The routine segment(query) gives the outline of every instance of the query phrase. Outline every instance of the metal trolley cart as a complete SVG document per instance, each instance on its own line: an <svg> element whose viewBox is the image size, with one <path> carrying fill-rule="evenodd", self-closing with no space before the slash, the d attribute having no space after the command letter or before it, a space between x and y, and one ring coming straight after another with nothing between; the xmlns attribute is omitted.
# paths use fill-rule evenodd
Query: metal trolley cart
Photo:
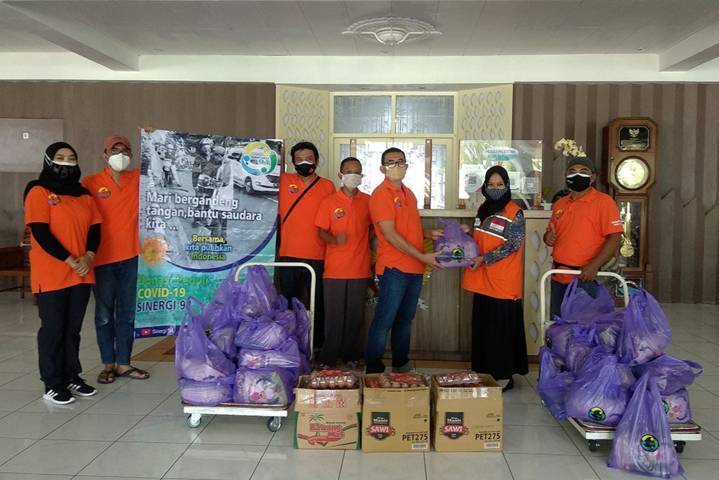
<svg viewBox="0 0 719 480"><path fill-rule="evenodd" d="M200 426L203 415L253 416L262 417L267 417L267 428L272 432L276 432L281 428L283 419L287 417L290 405L263 405L255 404L251 405L227 403L209 407L183 404L183 410L186 415L186 422L189 427L196 428ZM298 267L308 269L311 275L310 294L310 307L308 312L310 320L309 340L311 353L313 349L313 338L314 324L316 277L314 270L307 263L299 262L257 262L242 264L235 273L235 280L239 282L241 270L252 266L277 267Z"/></svg>
<svg viewBox="0 0 719 480"><path fill-rule="evenodd" d="M587 442L589 450L593 452L598 450L602 441L612 441L616 428L584 421L576 418L568 418L569 422ZM698 441L702 439L701 427L692 421L685 424L670 424L672 438L677 453L683 453L686 442L691 441ZM540 330L542 341L544 341L545 328L550 323L547 318L546 289L546 281L552 274L563 274L578 275L582 272L578 270L552 269L543 274L540 280ZM629 296L627 282L622 276L612 272L598 272L598 276L611 277L619 281L622 287L625 308L629 302Z"/></svg>

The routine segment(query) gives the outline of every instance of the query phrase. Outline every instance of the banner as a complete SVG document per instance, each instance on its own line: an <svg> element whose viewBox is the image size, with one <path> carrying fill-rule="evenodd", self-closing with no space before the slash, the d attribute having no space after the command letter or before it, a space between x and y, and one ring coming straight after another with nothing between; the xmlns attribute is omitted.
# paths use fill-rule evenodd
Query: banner
<svg viewBox="0 0 719 480"><path fill-rule="evenodd" d="M141 130L141 166L139 227L142 252L139 258L136 307L135 337L144 337L172 335L184 317L188 298L193 297L204 303L211 299L218 285L236 265L250 261L274 261L282 141L273 139L265 140L185 133L163 130Z"/></svg>

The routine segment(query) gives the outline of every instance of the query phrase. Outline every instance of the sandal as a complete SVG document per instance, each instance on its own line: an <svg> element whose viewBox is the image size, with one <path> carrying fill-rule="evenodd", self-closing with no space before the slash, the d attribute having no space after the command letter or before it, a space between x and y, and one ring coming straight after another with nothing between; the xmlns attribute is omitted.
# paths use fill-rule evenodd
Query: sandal
<svg viewBox="0 0 719 480"><path fill-rule="evenodd" d="M97 380L99 384L108 384L113 383L116 379L116 373L114 369L105 369L99 373Z"/></svg>
<svg viewBox="0 0 719 480"><path fill-rule="evenodd" d="M130 368L121 374L118 374L118 377L125 377L138 380L147 380L150 376L149 372L142 370L132 366Z"/></svg>

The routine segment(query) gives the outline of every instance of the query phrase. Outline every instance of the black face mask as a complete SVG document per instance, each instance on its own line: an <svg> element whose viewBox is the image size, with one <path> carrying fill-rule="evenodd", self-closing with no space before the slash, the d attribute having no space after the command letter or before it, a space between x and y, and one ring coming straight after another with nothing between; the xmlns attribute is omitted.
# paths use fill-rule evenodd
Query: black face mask
<svg viewBox="0 0 719 480"><path fill-rule="evenodd" d="M566 185L569 190L576 192L583 192L591 186L591 175L584 174L580 173L575 173L566 176Z"/></svg>
<svg viewBox="0 0 719 480"><path fill-rule="evenodd" d="M79 181L81 175L80 168L76 165L72 166L66 165L60 165L53 163L51 168L54 175L61 181L70 183Z"/></svg>
<svg viewBox="0 0 719 480"><path fill-rule="evenodd" d="M295 166L295 170L300 176L305 177L312 175L316 169L316 165L307 163L301 163L296 165Z"/></svg>

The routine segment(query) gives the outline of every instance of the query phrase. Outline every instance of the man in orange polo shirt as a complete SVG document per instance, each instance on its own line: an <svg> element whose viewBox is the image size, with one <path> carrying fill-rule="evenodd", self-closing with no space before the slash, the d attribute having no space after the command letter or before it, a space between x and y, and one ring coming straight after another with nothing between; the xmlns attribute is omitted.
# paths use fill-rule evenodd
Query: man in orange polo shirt
<svg viewBox="0 0 719 480"><path fill-rule="evenodd" d="M409 188L402 183L407 171L408 165L403 151L393 146L382 153L380 170L385 174L385 180L373 192L370 201L370 211L378 241L376 272L379 277L379 298L374 317L368 333L368 343L365 357L367 373L383 373L385 368L382 358L385 351L387 337L391 329L392 366L395 371L405 372L410 370L409 353L411 328L422 286L422 275L427 264L441 269L436 257L439 253L424 253L424 237L430 238L434 232L423 230L415 196Z"/></svg>
<svg viewBox="0 0 719 480"><path fill-rule="evenodd" d="M366 293L371 272L370 261L370 238L371 220L369 210L369 196L357 190L362 182L362 166L359 160L353 157L347 157L341 163L339 177L343 185L337 192L325 198L320 205L315 221L322 239L327 244L324 268L325 341L319 359L322 365L335 367L339 356L354 370L361 356L359 341L360 330L364 316Z"/></svg>
<svg viewBox="0 0 719 480"><path fill-rule="evenodd" d="M617 205L610 196L598 191L592 186L596 180L596 169L592 160L587 157L570 158L567 165L566 184L571 193L556 202L553 206L551 219L544 235L544 242L553 249L554 268L581 270L579 286L595 298L598 286L595 280L599 268L615 255L620 243L623 226ZM552 319L559 314L562 301L568 284L574 277L567 275L558 275L552 279L550 312Z"/></svg>
<svg viewBox="0 0 719 480"><path fill-rule="evenodd" d="M101 245L94 262L96 281L94 291L96 304L95 315L96 334L104 368L98 376L98 383L113 383L118 375L135 379L149 379L149 373L130 365L134 335L137 271L137 258L140 251L138 222L140 169L128 169L132 156L130 142L125 136L111 135L104 142L103 158L107 164L103 170L84 179L82 183L91 194L103 217Z"/></svg>
<svg viewBox="0 0 719 480"><path fill-rule="evenodd" d="M285 262L304 262L310 265L315 272L317 280L315 295L314 330L313 335L315 348L321 348L324 336L324 318L322 278L324 268L325 244L320 237L318 228L315 224L315 218L321 202L329 195L335 192L334 184L329 180L319 177L316 172L319 159L319 154L315 145L309 142L300 142L292 147L291 152L292 161L296 173L283 173L280 178L279 203L280 241L278 260ZM305 268L279 268L280 291L287 299L298 298L305 306L310 307L310 274Z"/></svg>

